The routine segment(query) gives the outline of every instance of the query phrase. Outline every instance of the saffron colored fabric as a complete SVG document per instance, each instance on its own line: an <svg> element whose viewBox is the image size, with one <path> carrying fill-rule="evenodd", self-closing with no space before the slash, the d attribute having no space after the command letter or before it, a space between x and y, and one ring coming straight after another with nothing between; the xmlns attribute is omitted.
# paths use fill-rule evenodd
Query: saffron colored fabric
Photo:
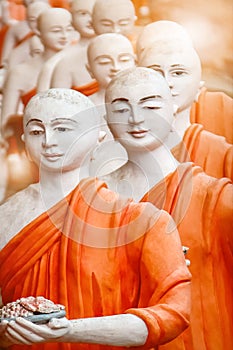
<svg viewBox="0 0 233 350"><path fill-rule="evenodd" d="M91 95L95 93L99 90L99 86L97 81L92 81L92 82L85 85L79 86L72 86L71 89L75 90L82 93L87 96Z"/></svg>
<svg viewBox="0 0 233 350"><path fill-rule="evenodd" d="M189 325L190 291L190 274L186 266L179 236L173 221L167 213L159 210L149 203L134 203L127 199L119 198L118 194L109 191L103 183L92 179L85 179L63 200L23 228L0 252L0 277L3 302L7 303L23 296L40 295L65 305L68 319L128 313L135 314L144 320L148 328L149 334L145 345L136 349L158 349L157 345L168 342L182 332ZM121 347L113 347L98 345L57 343L33 345L24 349L124 349ZM14 345L11 349L22 349Z"/></svg>
<svg viewBox="0 0 233 350"><path fill-rule="evenodd" d="M182 244L189 248L187 258L192 262L189 268L192 275L192 296L190 326L180 337L162 347L163 350L176 350L180 349L191 350L229 350L233 348L233 339L232 335L233 323L233 300L232 296L233 286L232 270L233 262L233 186L230 180L225 178L217 179L207 176L201 168L190 163L184 163L179 166L176 171L169 175L145 195L142 201L149 201L158 207L170 213L177 225Z"/></svg>
<svg viewBox="0 0 233 350"><path fill-rule="evenodd" d="M199 96L198 101L194 103L191 110L190 117L191 123L195 123L202 124L205 130L207 130L217 135L225 136L227 142L233 144L233 99L226 94L222 92L211 92L206 90L208 89L203 88Z"/></svg>
<svg viewBox="0 0 233 350"><path fill-rule="evenodd" d="M182 142L172 149L172 152L176 159L181 163L185 162L190 161L199 166L204 170L207 175L218 178L227 177L233 180L233 145L227 142L224 137L214 134L205 130L201 124L191 124L191 126L187 129L183 138Z"/></svg>

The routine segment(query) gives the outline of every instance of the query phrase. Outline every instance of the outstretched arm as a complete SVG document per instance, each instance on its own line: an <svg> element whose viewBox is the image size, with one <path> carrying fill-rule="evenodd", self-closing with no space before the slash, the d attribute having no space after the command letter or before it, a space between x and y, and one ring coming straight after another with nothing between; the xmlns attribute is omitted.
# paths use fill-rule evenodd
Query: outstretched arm
<svg viewBox="0 0 233 350"><path fill-rule="evenodd" d="M112 316L87 318L68 321L66 318L60 319L52 319L48 325L36 325L22 318L19 318L14 321L9 322L5 332L5 336L8 341L17 344L25 344L29 345L34 343L57 342L66 342L83 343L107 345L118 346L138 346L143 345L146 341L148 333L145 323L137 316L130 314L122 314Z"/></svg>

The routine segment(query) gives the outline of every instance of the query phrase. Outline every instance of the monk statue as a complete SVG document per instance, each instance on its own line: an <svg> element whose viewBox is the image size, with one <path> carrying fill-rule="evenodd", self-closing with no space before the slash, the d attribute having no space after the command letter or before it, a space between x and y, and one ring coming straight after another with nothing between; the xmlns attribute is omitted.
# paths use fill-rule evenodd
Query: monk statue
<svg viewBox="0 0 233 350"><path fill-rule="evenodd" d="M2 51L1 64L6 67L8 66L8 60L11 53L13 49L32 36L31 28L30 27L27 18L23 20L19 21L9 27L5 35L4 40ZM30 3L34 1L24 0L23 2L26 8ZM48 0L39 0L44 2L48 3Z"/></svg>
<svg viewBox="0 0 233 350"><path fill-rule="evenodd" d="M232 218L233 210L233 184L228 178L217 179L209 176L198 166L191 162L179 163L175 158L166 144L173 122L173 98L168 85L162 74L149 68L137 67L121 71L111 81L106 90L106 118L111 131L115 138L126 148L129 160L124 166L105 178L110 189L116 190L123 195L131 195L136 201L149 202L166 211L172 216L178 228L182 244L190 249L186 255L190 262L190 271L192 275L192 295L190 327L174 340L164 345L162 349L171 350L176 349L199 350L216 349L220 350L233 348L232 328L233 324L233 301L231 297L233 285L232 272L229 267L233 264L232 254L233 250Z"/></svg>
<svg viewBox="0 0 233 350"><path fill-rule="evenodd" d="M50 6L47 2L43 1L36 1L28 5L26 13L27 15L27 19L28 25L31 31L27 38L26 37L24 41L17 45L17 47L13 48L10 54L9 53L8 64L8 69L12 68L16 65L23 62L27 61L30 56L30 41L37 33L37 19L43 11L47 10Z"/></svg>
<svg viewBox="0 0 233 350"><path fill-rule="evenodd" d="M8 183L6 192L6 196L26 187L29 184L37 180L37 171L34 167L32 162L29 162L25 155L24 145L21 140L22 120L22 114L18 114L18 110L21 100L26 105L28 101L36 93L38 75L45 62L53 56L70 45L73 29L71 22L71 16L68 10L60 8L49 8L40 15L38 19L38 28L40 32L40 39L44 46L44 50L42 54L30 58L25 62L16 66L10 70L5 83L3 92L2 111L2 121L1 125L2 129L2 138L6 139L9 145L7 152L7 163L10 156ZM18 172L14 171L17 165Z"/></svg>
<svg viewBox="0 0 233 350"><path fill-rule="evenodd" d="M106 133L103 141L108 143L110 151L106 152L106 144L104 147L102 141L94 152L91 164L91 174L100 176L101 175L109 173L121 166L127 161L127 155L125 150L118 142L114 141L110 131L107 125L104 117L105 113L105 102L104 104L105 89L112 78L121 70L135 66L136 59L131 42L124 35L113 33L104 33L106 34L101 34L92 39L87 50L88 61L87 68L92 78L96 80L99 86L99 90L88 97L95 103L100 116L101 126L101 131Z"/></svg>
<svg viewBox="0 0 233 350"><path fill-rule="evenodd" d="M58 61L54 67L50 85L52 87L72 88L73 89L81 92L87 96L97 91L98 87L97 83L90 75L86 68L87 60L87 47L90 41L95 35L92 25L92 12L95 0L73 0L71 6L72 20L74 28L80 33L80 40L71 49L67 55Z"/></svg>
<svg viewBox="0 0 233 350"><path fill-rule="evenodd" d="M197 123L203 125L204 129L218 135L225 137L227 142L233 144L233 101L231 97L220 91L208 91L203 82L202 82L195 101L193 101L190 111L190 119L191 123ZM137 53L139 62L143 62L149 54L145 54L144 50L151 47L155 53L153 47L157 41L161 45L163 41L169 44L175 40L179 47L183 44L185 48L190 45L193 46L192 40L185 28L176 22L161 20L149 24L145 26L138 38L137 43Z"/></svg>
<svg viewBox="0 0 233 350"><path fill-rule="evenodd" d="M159 345L169 342L186 329L189 323L190 295L190 274L185 263L178 232L170 215L163 210L159 210L150 203L136 203L129 199L109 190L103 182L89 176L89 166L91 154L99 136L99 122L96 108L89 98L74 90L57 88L37 94L29 102L24 112L24 141L29 157L40 167L40 178L39 182L16 194L0 206L0 245L2 249L0 253L0 285L4 304L24 296L42 296L65 306L67 318L55 319L46 324L39 325L19 317L9 322L3 320L0 324L0 343L2 348L18 344L25 346L34 344L33 349L114 349L127 349L132 346L141 349L157 349ZM17 264L9 263L17 256Z"/></svg>
<svg viewBox="0 0 233 350"><path fill-rule="evenodd" d="M112 33L107 33L96 36L91 42L88 47L87 54L88 59L87 68L91 76L98 82L99 88L97 92L88 97L98 106L104 106L105 96L105 90L108 84L115 75L121 70L135 66L136 62L136 56L133 49L131 42L124 36L120 34ZM105 107L104 112L105 114Z"/></svg>
<svg viewBox="0 0 233 350"><path fill-rule="evenodd" d="M53 55L69 46L71 41L71 35L73 31L70 14L67 10L60 8L51 8L45 11L38 17L38 27L40 39L44 46L44 50L43 54L29 59L24 63L17 65L13 68L12 68L7 77L3 91L2 118L2 128L4 129L8 121L10 116L17 113L20 100L21 99L25 106L29 99L35 94L37 85L37 79L41 69L47 60L51 58Z"/></svg>
<svg viewBox="0 0 233 350"><path fill-rule="evenodd" d="M224 177L228 177L233 181L233 145L227 142L225 138L205 130L201 124L195 123L191 123L191 112L193 104L197 101L202 87L202 83L201 76L202 72L200 59L195 49L190 45L171 37L171 39L166 39L155 41L153 45L149 47L140 55L139 64L141 66L152 68L164 76L171 90L173 101L175 108L175 117L170 135L166 142L179 162L184 162L190 160L197 165L201 166L208 175L219 178ZM232 124L233 120L231 116Z"/></svg>
<svg viewBox="0 0 233 350"><path fill-rule="evenodd" d="M92 20L94 29L97 35L105 33L119 33L128 37L132 43L133 47L135 47L137 38L141 29L136 26L135 24L137 17L135 13L135 8L133 2L130 0L108 0L108 3L104 0L96 0L93 10Z"/></svg>

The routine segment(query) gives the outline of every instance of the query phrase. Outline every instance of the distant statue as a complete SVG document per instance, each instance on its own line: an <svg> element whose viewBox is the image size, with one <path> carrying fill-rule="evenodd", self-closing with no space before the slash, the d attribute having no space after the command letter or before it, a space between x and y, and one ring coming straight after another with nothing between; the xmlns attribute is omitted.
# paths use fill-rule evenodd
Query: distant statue
<svg viewBox="0 0 233 350"><path fill-rule="evenodd" d="M201 166L208 175L219 178L226 177L233 179L233 145L229 143L221 136L217 135L205 130L201 124L191 123L191 113L193 106L202 92L203 81L201 79L201 64L200 59L195 49L187 42L171 37L156 41L140 55L139 64L141 66L152 68L164 76L171 90L174 105L175 117L170 134L166 142L167 146L172 149L174 155L180 162L191 161L197 165ZM217 124L221 120L221 125L224 124L224 117L219 114L218 120L213 121ZM229 116L227 123L233 123L233 117ZM208 118L212 118L211 114Z"/></svg>
<svg viewBox="0 0 233 350"><path fill-rule="evenodd" d="M72 48L69 53L57 62L53 69L53 73L51 79L50 87L72 88L73 89L79 91L87 96L97 91L98 87L97 83L90 75L86 68L87 58L87 47L90 41L95 35L92 25L92 12L95 0L74 0L71 5L72 21L74 27L80 34L80 40ZM39 90L45 90L40 88Z"/></svg>
<svg viewBox="0 0 233 350"><path fill-rule="evenodd" d="M31 30L29 35L19 44L15 48L14 47L10 53L7 66L8 70L12 68L17 64L27 61L30 57L30 40L38 33L37 24L37 19L42 12L50 8L50 6L47 2L43 1L36 1L28 5L26 13L27 15L27 22L30 29Z"/></svg>
<svg viewBox="0 0 233 350"><path fill-rule="evenodd" d="M105 119L105 105L104 101L105 89L113 77L121 70L135 66L136 59L131 42L124 35L113 33L106 33L97 36L91 40L87 51L88 61L87 68L92 78L96 80L99 86L99 90L88 97L95 103L100 117L101 129L106 135L93 154L93 158L91 164L91 174L98 176L112 172L127 162L127 155L125 150L118 142L114 141ZM103 142L108 142L109 150L107 153Z"/></svg>

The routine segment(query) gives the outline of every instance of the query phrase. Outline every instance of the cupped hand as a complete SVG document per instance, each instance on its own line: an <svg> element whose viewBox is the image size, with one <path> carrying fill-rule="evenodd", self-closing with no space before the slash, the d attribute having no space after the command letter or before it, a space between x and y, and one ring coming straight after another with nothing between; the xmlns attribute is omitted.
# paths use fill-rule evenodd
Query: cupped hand
<svg viewBox="0 0 233 350"><path fill-rule="evenodd" d="M52 319L48 324L42 325L35 324L23 318L19 317L14 321L10 321L7 327L5 332L6 336L12 343L16 344L20 344L31 345L35 343L57 342L65 335L70 332L71 326L70 321L65 318L59 319Z"/></svg>

